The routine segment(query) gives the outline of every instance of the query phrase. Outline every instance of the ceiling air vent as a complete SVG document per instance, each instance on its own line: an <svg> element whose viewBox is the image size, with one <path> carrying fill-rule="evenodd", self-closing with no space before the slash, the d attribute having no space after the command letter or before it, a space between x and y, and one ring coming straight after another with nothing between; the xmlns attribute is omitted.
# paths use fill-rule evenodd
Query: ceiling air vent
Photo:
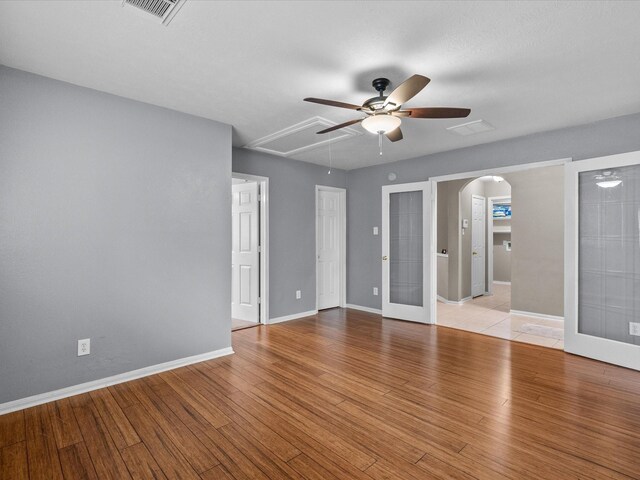
<svg viewBox="0 0 640 480"><path fill-rule="evenodd" d="M134 6L137 11L152 15L154 18L165 26L169 24L178 11L187 0L123 0L122 5Z"/></svg>
<svg viewBox="0 0 640 480"><path fill-rule="evenodd" d="M454 126L446 128L449 132L457 134L463 136L467 136L476 134L488 131L495 130L495 127L483 120L477 120Z"/></svg>

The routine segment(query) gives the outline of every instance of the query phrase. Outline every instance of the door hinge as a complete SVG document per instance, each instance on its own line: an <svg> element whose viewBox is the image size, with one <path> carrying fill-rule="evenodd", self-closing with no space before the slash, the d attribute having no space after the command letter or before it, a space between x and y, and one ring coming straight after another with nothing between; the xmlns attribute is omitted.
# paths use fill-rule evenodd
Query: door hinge
<svg viewBox="0 0 640 480"><path fill-rule="evenodd" d="M258 297L257 303L260 304L261 304L261 297Z"/></svg>
<svg viewBox="0 0 640 480"><path fill-rule="evenodd" d="M262 250L261 246L258 246L257 251L258 249L258 253L261 253L262 251Z"/></svg>

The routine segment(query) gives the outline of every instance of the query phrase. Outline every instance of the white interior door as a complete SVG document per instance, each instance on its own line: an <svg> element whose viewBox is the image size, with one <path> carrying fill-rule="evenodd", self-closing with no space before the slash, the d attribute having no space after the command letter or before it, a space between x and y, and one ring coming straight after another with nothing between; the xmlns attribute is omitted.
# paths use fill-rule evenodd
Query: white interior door
<svg viewBox="0 0 640 480"><path fill-rule="evenodd" d="M472 264L472 296L475 297L485 294L485 271L486 257L485 259L486 244L485 240L486 236L485 228L486 224L486 217L485 198L477 195L472 195L472 226L471 230L472 240L472 254L471 258Z"/></svg>
<svg viewBox="0 0 640 480"><path fill-rule="evenodd" d="M232 317L236 319L257 322L259 321L259 230L259 209L258 186L257 182L250 182L232 186Z"/></svg>
<svg viewBox="0 0 640 480"><path fill-rule="evenodd" d="M383 316L393 318L426 323L431 323L432 302L436 299L432 298L431 286L432 278L431 269L436 267L429 253L432 211L432 190L431 181L407 184L382 186L382 308Z"/></svg>
<svg viewBox="0 0 640 480"><path fill-rule="evenodd" d="M565 351L634 369L640 370L640 151L623 154L575 162L565 166L565 203L566 221L565 244Z"/></svg>
<svg viewBox="0 0 640 480"><path fill-rule="evenodd" d="M341 273L340 269L341 259L341 237L340 233L341 219L341 209L340 200L341 196L340 191L317 189L317 223L316 230L317 238L316 242L317 250L317 298L318 310L340 306L340 289Z"/></svg>

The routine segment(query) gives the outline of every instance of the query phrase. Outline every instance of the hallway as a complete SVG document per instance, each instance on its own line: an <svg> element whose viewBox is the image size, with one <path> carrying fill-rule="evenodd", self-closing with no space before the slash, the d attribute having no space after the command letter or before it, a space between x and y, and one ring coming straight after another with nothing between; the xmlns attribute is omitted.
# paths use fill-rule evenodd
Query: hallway
<svg viewBox="0 0 640 480"><path fill-rule="evenodd" d="M494 294L490 296L480 296L461 305L448 304L438 301L437 306L437 325L443 326L536 345L560 349L564 349L564 322L560 320L546 319L510 314L511 285L493 284L493 290Z"/></svg>

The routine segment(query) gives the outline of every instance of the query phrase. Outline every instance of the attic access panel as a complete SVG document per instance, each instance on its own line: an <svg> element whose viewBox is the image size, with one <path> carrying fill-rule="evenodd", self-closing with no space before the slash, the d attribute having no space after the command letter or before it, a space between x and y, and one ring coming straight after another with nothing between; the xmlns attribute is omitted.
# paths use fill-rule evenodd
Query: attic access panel
<svg viewBox="0 0 640 480"><path fill-rule="evenodd" d="M254 141L247 145L246 148L280 156L288 157L334 143L361 135L363 133L354 128L344 128L328 134L318 135L316 132L338 124L321 117L314 117L310 119L279 131Z"/></svg>

